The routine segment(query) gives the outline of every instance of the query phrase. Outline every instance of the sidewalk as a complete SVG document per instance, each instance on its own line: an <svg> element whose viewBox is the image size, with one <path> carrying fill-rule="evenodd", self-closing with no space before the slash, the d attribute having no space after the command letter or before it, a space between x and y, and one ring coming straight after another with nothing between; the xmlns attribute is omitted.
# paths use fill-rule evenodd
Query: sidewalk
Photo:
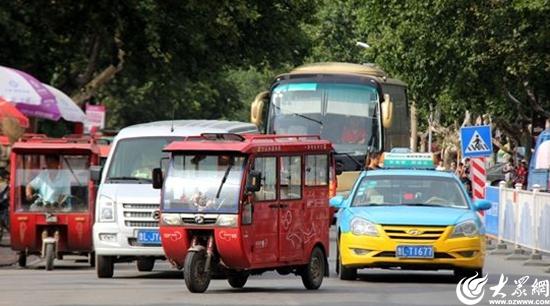
<svg viewBox="0 0 550 306"><path fill-rule="evenodd" d="M0 243L0 267L13 265L13 264L17 263L18 257L17 258L17 253L11 250L10 246L10 242L9 233L4 233L4 237Z"/></svg>

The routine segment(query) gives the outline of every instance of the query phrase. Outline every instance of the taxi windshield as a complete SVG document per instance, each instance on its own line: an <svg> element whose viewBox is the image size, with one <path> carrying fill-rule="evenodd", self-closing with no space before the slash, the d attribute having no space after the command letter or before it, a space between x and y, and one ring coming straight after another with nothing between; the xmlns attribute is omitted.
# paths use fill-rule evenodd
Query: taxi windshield
<svg viewBox="0 0 550 306"><path fill-rule="evenodd" d="M67 212L84 211L88 210L88 186L90 179L90 169L89 156L81 155L37 154L23 154L17 155L16 164L16 177L15 186L16 194L15 198L16 206L16 210L21 211L43 212L60 211Z"/></svg>
<svg viewBox="0 0 550 306"><path fill-rule="evenodd" d="M246 158L242 155L202 154L177 154L172 157L164 185L163 206L163 211L233 213L237 213L240 190L243 174L243 168Z"/></svg>
<svg viewBox="0 0 550 306"><path fill-rule="evenodd" d="M362 179L353 198L352 205L356 207L363 206L392 205L417 206L436 206L458 208L469 208L464 194L458 182L452 178L427 176L385 176L367 176Z"/></svg>

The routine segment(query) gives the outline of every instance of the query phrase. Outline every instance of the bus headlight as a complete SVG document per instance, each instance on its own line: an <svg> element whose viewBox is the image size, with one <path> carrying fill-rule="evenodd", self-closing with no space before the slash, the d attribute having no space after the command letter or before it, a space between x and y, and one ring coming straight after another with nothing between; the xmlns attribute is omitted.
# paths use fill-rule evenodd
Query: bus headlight
<svg viewBox="0 0 550 306"><path fill-rule="evenodd" d="M182 224L182 220L179 214L162 214L162 223L166 225L180 225Z"/></svg>
<svg viewBox="0 0 550 306"><path fill-rule="evenodd" d="M217 220L216 224L217 226L228 227L235 227L237 224L237 215L220 215Z"/></svg>
<svg viewBox="0 0 550 306"><path fill-rule="evenodd" d="M375 224L371 222L361 218L354 218L351 222L351 230L352 234L360 236L361 235L369 236L373 236L374 237L379 236L378 230Z"/></svg>
<svg viewBox="0 0 550 306"><path fill-rule="evenodd" d="M99 197L98 206L98 222L114 222L116 221L115 212L115 204L113 200L106 196L102 195Z"/></svg>
<svg viewBox="0 0 550 306"><path fill-rule="evenodd" d="M479 235L479 228L475 221L471 220L467 220L456 225L450 237L451 238L467 237L471 237Z"/></svg>

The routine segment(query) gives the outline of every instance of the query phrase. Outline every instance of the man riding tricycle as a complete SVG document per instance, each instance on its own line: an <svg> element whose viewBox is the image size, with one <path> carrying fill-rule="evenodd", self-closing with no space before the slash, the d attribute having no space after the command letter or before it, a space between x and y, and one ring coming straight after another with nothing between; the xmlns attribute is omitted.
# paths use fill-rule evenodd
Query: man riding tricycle
<svg viewBox="0 0 550 306"><path fill-rule="evenodd" d="M11 151L10 204L11 241L12 249L18 251L20 267L26 267L27 255L36 254L45 259L46 270L53 270L54 258L62 259L65 254L90 255L93 250L91 233L94 212L95 187L90 178L90 166L99 164L99 151L94 139L86 136L62 138L49 138L41 137L24 139L14 144ZM94 265L93 256L90 256L90 265Z"/></svg>
<svg viewBox="0 0 550 306"><path fill-rule="evenodd" d="M191 292L205 292L212 278L226 278L233 288L242 288L250 275L274 270L284 275L292 273L300 276L306 289L316 289L320 287L324 276L328 274L329 228L332 217L328 206L329 190L333 185L335 176L330 142L322 140L315 136L280 136L220 134L205 134L172 143L163 150L170 153L170 162L164 179L160 168L153 170L153 183L156 188L162 187L160 230L162 244L168 260L179 269L183 268L186 285Z"/></svg>

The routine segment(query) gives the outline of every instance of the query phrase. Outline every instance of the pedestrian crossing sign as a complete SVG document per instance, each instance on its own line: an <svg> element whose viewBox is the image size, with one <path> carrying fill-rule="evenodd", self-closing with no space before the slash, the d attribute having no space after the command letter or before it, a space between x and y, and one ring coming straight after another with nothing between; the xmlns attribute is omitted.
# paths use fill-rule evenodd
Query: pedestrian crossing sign
<svg viewBox="0 0 550 306"><path fill-rule="evenodd" d="M491 131L491 126L472 126L470 127L464 127L460 129L460 135L462 155L465 157L488 157L493 153Z"/></svg>

